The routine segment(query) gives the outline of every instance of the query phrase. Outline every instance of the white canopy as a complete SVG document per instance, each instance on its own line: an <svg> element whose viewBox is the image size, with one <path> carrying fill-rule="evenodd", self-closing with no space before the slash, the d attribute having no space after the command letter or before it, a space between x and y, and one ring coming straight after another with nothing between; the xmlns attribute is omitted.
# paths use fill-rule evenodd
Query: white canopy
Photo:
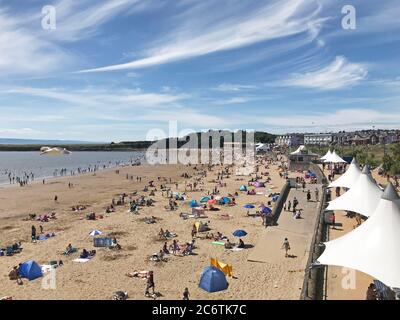
<svg viewBox="0 0 400 320"><path fill-rule="evenodd" d="M327 156L324 160L325 163L345 163L346 161L342 159L339 155L338 156L335 150L331 153L331 154Z"/></svg>
<svg viewBox="0 0 400 320"><path fill-rule="evenodd" d="M318 258L317 263L325 265L332 265L345 267L361 271L372 276L386 285L393 288L400 288L400 251L398 247L400 242L400 215L399 198L393 186L390 183L386 188L382 196L376 209L369 219L356 229L341 237L329 242L325 243L325 250L322 255Z"/></svg>
<svg viewBox="0 0 400 320"><path fill-rule="evenodd" d="M301 151L305 150L305 146L304 145L300 145L295 151L290 153L292 155L301 154Z"/></svg>
<svg viewBox="0 0 400 320"><path fill-rule="evenodd" d="M352 185L356 182L359 177L361 173L361 170L355 159L354 157L349 167L344 174L334 181L327 187L331 188L334 187L338 187L351 188Z"/></svg>
<svg viewBox="0 0 400 320"><path fill-rule="evenodd" d="M351 186L350 190L344 193L344 194L330 202L326 210L343 210L352 211L360 214L364 216L369 217L376 208L377 206L383 191L381 189L372 178L369 168L366 165L356 182Z"/></svg>
<svg viewBox="0 0 400 320"><path fill-rule="evenodd" d="M326 154L322 157L319 159L324 160L326 159L333 153L329 150L331 149L329 149Z"/></svg>

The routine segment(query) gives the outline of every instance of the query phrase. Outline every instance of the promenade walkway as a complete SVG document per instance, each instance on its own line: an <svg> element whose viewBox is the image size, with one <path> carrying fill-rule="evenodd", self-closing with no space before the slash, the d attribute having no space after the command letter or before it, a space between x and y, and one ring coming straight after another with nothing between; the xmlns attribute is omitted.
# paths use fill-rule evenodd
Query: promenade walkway
<svg viewBox="0 0 400 320"><path fill-rule="evenodd" d="M297 190L293 188L291 189L287 199L293 203L294 196L298 199L299 203L297 208L302 209L302 219L293 219L292 212L282 210L276 226L267 227L252 252L248 257L248 261L284 265L287 272L304 272L307 264L309 251L316 225L320 202L317 202L315 198L315 189L318 188L319 192L319 198L321 198L322 192L322 186L317 184L311 184L306 186L306 191L310 189L312 197L310 202L307 202L306 195L308 192L303 192L301 188ZM280 249L285 238L288 238L291 248L289 257L285 259L285 251ZM292 286L297 289L301 284L297 283Z"/></svg>

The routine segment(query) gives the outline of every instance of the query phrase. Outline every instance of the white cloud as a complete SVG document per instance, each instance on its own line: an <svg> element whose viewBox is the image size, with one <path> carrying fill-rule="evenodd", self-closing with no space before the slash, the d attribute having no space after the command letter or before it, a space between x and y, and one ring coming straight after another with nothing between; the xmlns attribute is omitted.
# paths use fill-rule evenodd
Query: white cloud
<svg viewBox="0 0 400 320"><path fill-rule="evenodd" d="M223 83L214 88L214 90L224 92L229 92L231 91L236 92L240 91L257 89L257 86L251 85L232 84L230 83Z"/></svg>
<svg viewBox="0 0 400 320"><path fill-rule="evenodd" d="M16 129L12 128L6 129L8 128L5 129L0 129L0 135L5 137L9 137L22 136L27 137L35 135L40 134L43 132L29 128L24 128Z"/></svg>
<svg viewBox="0 0 400 320"><path fill-rule="evenodd" d="M311 88L323 90L331 90L349 87L356 84L366 78L368 72L364 66L360 64L348 62L344 56L337 56L334 61L327 66L321 69L302 74L292 74L290 78L282 83L285 85Z"/></svg>
<svg viewBox="0 0 400 320"><path fill-rule="evenodd" d="M4 76L8 74L37 74L48 73L58 68L61 63L65 66L69 63L70 59L62 50L49 42L39 38L27 29L21 26L21 22L0 8L0 72Z"/></svg>
<svg viewBox="0 0 400 320"><path fill-rule="evenodd" d="M43 88L21 87L15 87L17 88L5 89L0 90L1 94L33 96L44 98L57 100L75 106L92 107L123 108L136 108L162 106L168 106L173 103L187 98L187 95L183 94L173 95L172 94L146 93L139 89L131 90L113 90L115 91L96 89L90 88L78 90L69 90L57 88Z"/></svg>
<svg viewBox="0 0 400 320"><path fill-rule="evenodd" d="M193 10L182 14L184 21L179 21L179 26L170 34L164 37L168 40L160 41L146 52L144 58L131 61L127 63L78 71L82 73L144 68L176 61L205 55L216 52L249 46L254 43L281 38L302 33L311 34L316 37L324 19L317 18L320 8L317 1L295 0L280 0L271 2L255 10L248 10L248 15L242 10L243 2L239 5L236 12L232 14L231 9L227 10L232 16L220 17L221 11L216 10L214 1L202 2L199 10ZM232 8L239 2L230 4ZM199 22L199 15L203 21ZM216 16L221 19L216 21Z"/></svg>
<svg viewBox="0 0 400 320"><path fill-rule="evenodd" d="M72 0L62 0L55 4L57 16L57 29L50 33L53 37L54 40L63 41L76 41L91 36L96 33L99 27L129 9L129 7L132 13L136 5L142 1L136 0L115 0L111 1L105 0L98 0L94 1L82 0L78 1Z"/></svg>

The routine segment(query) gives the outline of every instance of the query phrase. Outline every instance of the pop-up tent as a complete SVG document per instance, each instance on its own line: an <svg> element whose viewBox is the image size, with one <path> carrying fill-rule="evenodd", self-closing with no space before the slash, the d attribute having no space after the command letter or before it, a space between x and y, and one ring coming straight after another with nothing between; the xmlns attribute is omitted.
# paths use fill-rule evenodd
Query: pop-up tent
<svg viewBox="0 0 400 320"><path fill-rule="evenodd" d="M326 210L341 210L352 211L360 214L364 216L369 217L375 210L381 197L383 192L373 179L370 172L369 168L365 166L362 172L357 180L350 189L350 190L345 193L339 197L330 202Z"/></svg>
<svg viewBox="0 0 400 320"><path fill-rule="evenodd" d="M341 187L348 188L348 189L352 187L359 177L361 173L361 170L355 159L354 157L349 167L344 174L334 181L328 186L329 188L336 187Z"/></svg>
<svg viewBox="0 0 400 320"><path fill-rule="evenodd" d="M219 204L227 204L232 200L228 197L223 197L219 200Z"/></svg>
<svg viewBox="0 0 400 320"><path fill-rule="evenodd" d="M225 290L228 288L228 283L225 276L223 272L217 268L213 266L209 266L209 267L204 268L203 272L200 278L199 287L208 292L215 292Z"/></svg>
<svg viewBox="0 0 400 320"><path fill-rule="evenodd" d="M247 191L247 187L245 185L241 185L239 189L241 191Z"/></svg>
<svg viewBox="0 0 400 320"><path fill-rule="evenodd" d="M191 209L192 208L195 207L199 207L199 205L197 201L196 200L192 200L189 205Z"/></svg>
<svg viewBox="0 0 400 320"><path fill-rule="evenodd" d="M357 270L368 274L382 282L386 285L393 288L400 288L400 250L397 249L400 242L400 216L399 197L394 188L390 183L386 188L381 197L378 205L368 220L354 230L339 238L325 243L325 250L317 260L316 264L340 266Z"/></svg>
<svg viewBox="0 0 400 320"><path fill-rule="evenodd" d="M207 196L203 196L202 198L201 196L200 202L203 203L204 203L210 200L211 198Z"/></svg>
<svg viewBox="0 0 400 320"><path fill-rule="evenodd" d="M35 261L31 260L29 260L21 265L19 269L19 273L22 278L26 278L30 281L38 278L43 276L42 270L41 266L36 263Z"/></svg>

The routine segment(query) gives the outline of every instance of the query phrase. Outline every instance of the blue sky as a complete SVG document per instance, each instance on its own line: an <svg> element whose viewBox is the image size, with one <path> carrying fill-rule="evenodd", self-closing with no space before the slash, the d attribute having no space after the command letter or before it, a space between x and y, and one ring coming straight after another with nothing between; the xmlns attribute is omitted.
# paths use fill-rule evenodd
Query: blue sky
<svg viewBox="0 0 400 320"><path fill-rule="evenodd" d="M168 135L169 121L177 121L178 133L185 129L252 129L278 133L298 131L317 132L359 129L400 127L400 59L400 5L398 0L266 0L262 1L226 0L96 0L58 0L0 0L0 137L90 140L95 141L113 141L145 139L150 129L161 129ZM356 30L342 29L342 7L349 4L356 9ZM42 7L51 4L56 10L56 28L48 31L42 28Z"/></svg>

